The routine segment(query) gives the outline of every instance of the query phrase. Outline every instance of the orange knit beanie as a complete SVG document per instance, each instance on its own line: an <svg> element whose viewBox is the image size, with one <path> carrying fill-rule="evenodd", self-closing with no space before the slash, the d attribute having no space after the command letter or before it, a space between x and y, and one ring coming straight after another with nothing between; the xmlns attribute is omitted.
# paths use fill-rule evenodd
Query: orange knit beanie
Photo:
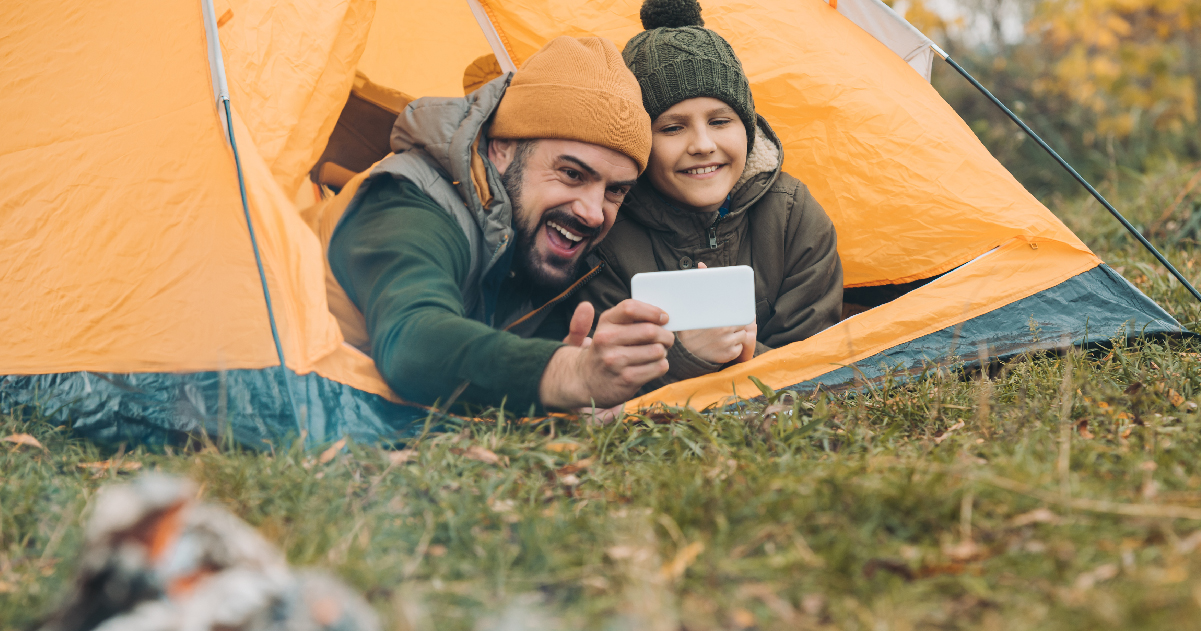
<svg viewBox="0 0 1201 631"><path fill-rule="evenodd" d="M643 107L641 88L613 43L605 39L593 37L577 38L562 36L549 42L514 74L497 110L488 136L500 139L556 139L573 140L602 146L626 155L636 162L641 173L646 167L651 147L650 119Z"/></svg>

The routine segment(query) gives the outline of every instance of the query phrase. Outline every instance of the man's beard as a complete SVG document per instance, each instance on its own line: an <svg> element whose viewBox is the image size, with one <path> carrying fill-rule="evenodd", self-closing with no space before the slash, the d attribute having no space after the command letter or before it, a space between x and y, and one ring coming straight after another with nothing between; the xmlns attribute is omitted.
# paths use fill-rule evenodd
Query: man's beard
<svg viewBox="0 0 1201 631"><path fill-rule="evenodd" d="M572 259L564 259L551 253L541 254L536 250L537 236L546 221L552 221L587 238L595 235L599 230L584 225L567 207L552 207L536 217L522 206L522 185L526 163L537 141L521 141L518 145L512 162L501 177L512 207L515 236L514 269L528 282L532 283L538 291L557 294L566 289L579 277L588 255L595 247L595 243L590 243Z"/></svg>

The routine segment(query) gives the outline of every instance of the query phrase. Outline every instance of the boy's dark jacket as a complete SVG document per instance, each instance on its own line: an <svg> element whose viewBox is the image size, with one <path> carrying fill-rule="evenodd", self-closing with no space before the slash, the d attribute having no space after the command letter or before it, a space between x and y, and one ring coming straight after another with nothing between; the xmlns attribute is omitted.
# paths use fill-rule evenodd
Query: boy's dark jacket
<svg viewBox="0 0 1201 631"><path fill-rule="evenodd" d="M674 207L652 187L645 175L628 195L608 236L597 247L596 254L607 263L601 274L579 292L577 301L591 301L598 315L630 296L630 279L637 273L695 268L701 261L709 267L748 265L754 269L758 341L756 354L807 338L838 322L842 305L842 270L833 223L802 182L782 171L782 146L766 121L759 116L757 136L743 176L732 192L728 214L690 212ZM714 372L722 367L690 354L678 341L668 352L669 373L643 387L643 393L679 380Z"/></svg>

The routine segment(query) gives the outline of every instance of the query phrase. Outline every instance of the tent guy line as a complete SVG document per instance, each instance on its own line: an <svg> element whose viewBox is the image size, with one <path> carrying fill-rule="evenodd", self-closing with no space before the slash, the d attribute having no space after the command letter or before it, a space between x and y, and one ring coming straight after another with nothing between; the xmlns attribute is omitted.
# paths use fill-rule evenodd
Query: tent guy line
<svg viewBox="0 0 1201 631"><path fill-rule="evenodd" d="M1001 110L1043 149L1096 199L1166 268L1200 302L1201 294L1167 259L1157 248L1064 159L1002 102L936 44L930 43L931 48L988 99Z"/></svg>

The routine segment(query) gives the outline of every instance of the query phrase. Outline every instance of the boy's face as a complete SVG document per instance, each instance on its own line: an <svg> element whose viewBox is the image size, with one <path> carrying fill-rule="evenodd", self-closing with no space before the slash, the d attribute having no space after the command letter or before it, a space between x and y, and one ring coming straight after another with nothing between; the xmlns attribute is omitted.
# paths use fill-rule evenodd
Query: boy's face
<svg viewBox="0 0 1201 631"><path fill-rule="evenodd" d="M686 210L713 212L719 209L743 172L747 157L747 138L745 126L733 109L720 100L709 97L698 97L679 102L652 122L652 149L646 173L657 190Z"/></svg>

